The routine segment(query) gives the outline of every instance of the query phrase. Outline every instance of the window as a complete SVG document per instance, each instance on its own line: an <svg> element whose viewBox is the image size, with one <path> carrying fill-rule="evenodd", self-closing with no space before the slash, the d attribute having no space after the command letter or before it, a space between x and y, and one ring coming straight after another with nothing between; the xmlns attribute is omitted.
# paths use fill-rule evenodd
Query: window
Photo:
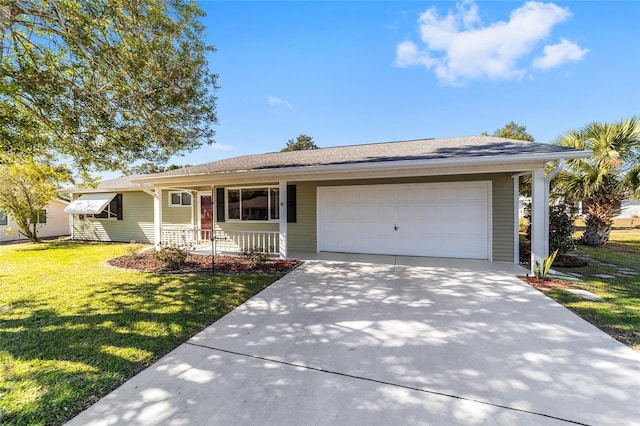
<svg viewBox="0 0 640 426"><path fill-rule="evenodd" d="M0 226L4 226L8 225L8 215L3 214L1 210L0 213Z"/></svg>
<svg viewBox="0 0 640 426"><path fill-rule="evenodd" d="M117 194L104 209L100 213L96 214L79 214L79 220L92 219L100 219L119 220L123 220L123 213L122 194Z"/></svg>
<svg viewBox="0 0 640 426"><path fill-rule="evenodd" d="M227 189L227 220L256 221L279 220L279 192L278 188L267 187L265 188L253 188Z"/></svg>
<svg viewBox="0 0 640 426"><path fill-rule="evenodd" d="M47 211L44 209L42 209L35 212L34 216L31 221L32 223L41 224L46 224L47 222Z"/></svg>
<svg viewBox="0 0 640 426"><path fill-rule="evenodd" d="M169 192L169 205L173 207L186 206L191 206L192 202L192 197L190 193L186 192Z"/></svg>

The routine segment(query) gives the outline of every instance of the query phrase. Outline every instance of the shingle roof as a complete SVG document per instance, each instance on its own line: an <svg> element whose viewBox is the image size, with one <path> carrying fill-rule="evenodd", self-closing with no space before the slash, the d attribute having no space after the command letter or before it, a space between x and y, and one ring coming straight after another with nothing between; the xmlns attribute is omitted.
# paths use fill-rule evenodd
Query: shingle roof
<svg viewBox="0 0 640 426"><path fill-rule="evenodd" d="M110 190L145 187L152 187L152 184L142 183L147 178L174 177L258 170L265 170L311 166L386 163L396 161L487 157L529 154L547 154L577 152L573 149L553 145L489 136L474 136L424 139L416 140L321 148L315 150L280 152L240 156L154 174L126 176L101 182L96 190ZM78 190L70 187L69 191Z"/></svg>
<svg viewBox="0 0 640 426"><path fill-rule="evenodd" d="M576 151L572 149L553 145L488 136L469 136L461 137L416 140L333 147L302 151L279 152L235 157L169 171L152 175L154 177L166 177L252 170L313 166L418 160L513 155L531 153L556 153Z"/></svg>

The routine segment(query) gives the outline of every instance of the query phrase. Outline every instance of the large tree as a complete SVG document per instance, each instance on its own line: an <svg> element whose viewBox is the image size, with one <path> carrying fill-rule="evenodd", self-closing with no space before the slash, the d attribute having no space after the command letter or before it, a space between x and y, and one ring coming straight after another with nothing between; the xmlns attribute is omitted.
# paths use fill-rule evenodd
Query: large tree
<svg viewBox="0 0 640 426"><path fill-rule="evenodd" d="M301 134L295 139L289 139L285 147L280 152L292 151L309 150L318 149L318 147L315 143L312 137L305 134Z"/></svg>
<svg viewBox="0 0 640 426"><path fill-rule="evenodd" d="M51 200L58 197L58 191L61 183L70 182L70 173L66 168L54 166L45 159L39 159L26 155L15 155L10 159L4 154L0 154L0 211L11 216L19 228L19 232L34 242L38 242L38 229L43 218L39 216Z"/></svg>
<svg viewBox="0 0 640 426"><path fill-rule="evenodd" d="M563 197L576 200L582 200L583 210L585 216L586 228L581 238L584 244L596 246L603 245L608 241L614 217L619 213L622 200L631 196L640 194L640 120L638 116L612 123L602 123L594 122L580 129L570 130L559 137L555 144L567 147L592 150L594 154L589 158L568 161L565 170L554 180L554 190Z"/></svg>
<svg viewBox="0 0 640 426"><path fill-rule="evenodd" d="M511 121L502 128L497 129L493 132L493 136L514 139L529 141L533 142L534 140L533 136L526 132L526 126L517 124L513 121ZM486 135L489 133L485 132L482 134Z"/></svg>
<svg viewBox="0 0 640 426"><path fill-rule="evenodd" d="M153 162L164 162L173 154L213 142L212 125L216 123L215 101L216 75L208 71L207 53L215 50L203 42L202 9L192 1L166 0L0 0L0 129L0 152L56 153L71 160L81 169L116 169L140 159Z"/></svg>

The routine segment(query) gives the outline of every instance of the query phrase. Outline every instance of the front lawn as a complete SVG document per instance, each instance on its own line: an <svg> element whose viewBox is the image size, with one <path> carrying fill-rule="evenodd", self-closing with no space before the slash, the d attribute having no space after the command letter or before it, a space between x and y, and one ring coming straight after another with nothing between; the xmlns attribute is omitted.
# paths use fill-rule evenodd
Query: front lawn
<svg viewBox="0 0 640 426"><path fill-rule="evenodd" d="M577 273L582 281L569 283L572 287L586 290L605 299L605 302L593 302L578 297L560 288L551 289L544 292L618 340L640 352L640 229L614 229L611 234L610 243L603 247L578 246L576 253L593 259L587 266L578 268L554 268L562 272Z"/></svg>
<svg viewBox="0 0 640 426"><path fill-rule="evenodd" d="M117 269L108 265L106 260L125 254L127 244L91 244L66 242L0 246L0 425L44 425L61 424L181 343L279 278L283 274L243 274L210 276L203 274L155 274Z"/></svg>

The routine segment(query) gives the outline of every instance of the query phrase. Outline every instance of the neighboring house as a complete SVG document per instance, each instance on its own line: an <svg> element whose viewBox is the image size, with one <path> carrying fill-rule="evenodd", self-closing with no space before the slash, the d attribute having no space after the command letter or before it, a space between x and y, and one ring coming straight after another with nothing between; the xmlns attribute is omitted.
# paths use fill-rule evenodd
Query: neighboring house
<svg viewBox="0 0 640 426"><path fill-rule="evenodd" d="M70 204L62 200L52 200L46 208L40 211L37 216L38 226L38 237L44 238L70 235L70 219L68 214L64 210ZM27 238L19 233L19 229L16 223L12 218L11 215L5 214L0 211L0 242L14 241L19 240L26 240Z"/></svg>
<svg viewBox="0 0 640 426"><path fill-rule="evenodd" d="M623 200L621 203L621 211L617 218L640 218L640 200L629 199L631 200Z"/></svg>
<svg viewBox="0 0 640 426"><path fill-rule="evenodd" d="M161 244L188 242L195 244L209 241L213 231L217 251L239 251L257 247L287 257L288 253L321 251L463 258L518 262L518 180L521 175L532 174L533 226L532 249L536 260L548 252L548 178L543 173L548 161L588 157L590 152L550 145L486 136L470 136L348 146L242 156L155 174L130 176L103 182L95 190L72 189L73 201L66 211L73 214L72 236L76 239L111 241L137 241Z"/></svg>

